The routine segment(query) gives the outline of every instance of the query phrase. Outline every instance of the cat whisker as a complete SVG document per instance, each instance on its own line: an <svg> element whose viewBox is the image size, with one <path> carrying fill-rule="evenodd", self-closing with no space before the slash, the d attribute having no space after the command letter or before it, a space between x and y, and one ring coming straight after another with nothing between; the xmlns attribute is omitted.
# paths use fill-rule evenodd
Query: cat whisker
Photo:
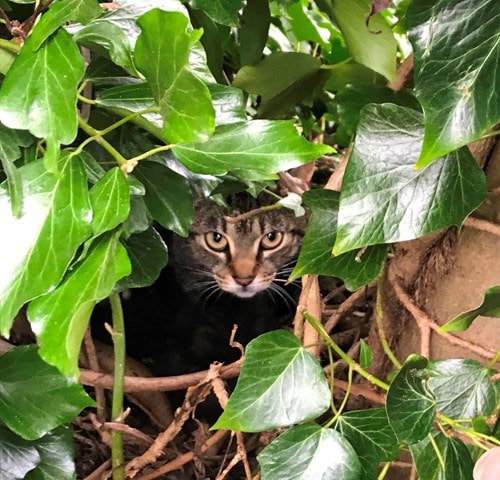
<svg viewBox="0 0 500 480"><path fill-rule="evenodd" d="M281 286L274 283L271 283L268 288L270 291L275 293L284 301L286 305L290 307L290 311L291 310L295 309L296 305L296 303L292 296L282 287Z"/></svg>

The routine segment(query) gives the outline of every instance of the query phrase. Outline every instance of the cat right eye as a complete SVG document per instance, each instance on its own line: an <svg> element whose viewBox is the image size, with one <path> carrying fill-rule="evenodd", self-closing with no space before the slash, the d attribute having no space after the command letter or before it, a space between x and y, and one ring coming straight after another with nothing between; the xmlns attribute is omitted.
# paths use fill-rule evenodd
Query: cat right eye
<svg viewBox="0 0 500 480"><path fill-rule="evenodd" d="M228 241L226 237L218 232L209 232L205 234L205 241L208 247L213 250L219 252L224 251L228 245Z"/></svg>

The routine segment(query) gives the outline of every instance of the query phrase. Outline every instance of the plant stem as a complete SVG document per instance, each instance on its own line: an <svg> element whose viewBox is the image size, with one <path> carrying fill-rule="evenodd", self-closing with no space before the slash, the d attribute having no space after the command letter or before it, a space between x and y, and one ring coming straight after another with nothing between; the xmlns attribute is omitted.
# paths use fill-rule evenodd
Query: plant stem
<svg viewBox="0 0 500 480"><path fill-rule="evenodd" d="M12 53L18 54L20 52L21 48L17 43L4 39L0 38L0 49L6 50Z"/></svg>
<svg viewBox="0 0 500 480"><path fill-rule="evenodd" d="M329 346L345 361L351 369L357 372L369 381L386 391L389 389L389 385L371 374L363 368L346 354L332 339L324 329L320 322L305 310L301 312L304 317L315 329Z"/></svg>
<svg viewBox="0 0 500 480"><path fill-rule="evenodd" d="M111 417L113 422L124 422L122 417L123 411L124 381L125 371L125 333L123 312L120 298L118 293L112 293L109 298L111 304L113 324L112 338L114 349L114 379ZM125 475L123 445L123 437L122 432L117 431L113 431L111 437L111 449L113 473L113 480L125 480Z"/></svg>
<svg viewBox="0 0 500 480"><path fill-rule="evenodd" d="M387 473L391 465L391 462L387 462L382 469L378 477L377 476L377 480L383 480L386 476Z"/></svg>
<svg viewBox="0 0 500 480"><path fill-rule="evenodd" d="M172 147L172 145L163 145L150 150L144 153L132 158L128 160L131 163L137 162L157 153L170 150Z"/></svg>
<svg viewBox="0 0 500 480"><path fill-rule="evenodd" d="M462 432L473 439L475 438L479 438L492 444L500 447L500 440L492 436L488 435L478 432L471 428L465 426L461 424L455 420L441 413L438 413L437 418L455 430Z"/></svg>
<svg viewBox="0 0 500 480"><path fill-rule="evenodd" d="M443 472L447 470L446 469L445 463L440 450L434 438L430 432L428 435L429 440L432 445L437 457L441 467L442 467Z"/></svg>
<svg viewBox="0 0 500 480"><path fill-rule="evenodd" d="M102 137L100 132L91 126L84 120L80 117L78 117L78 123L80 128L90 135L92 139L101 145L116 161L120 167L126 164L127 160L108 142ZM82 149L77 149L76 152L80 153ZM73 156L78 153L73 152Z"/></svg>
<svg viewBox="0 0 500 480"><path fill-rule="evenodd" d="M487 368L489 369L493 369L495 365L500 359L500 351L497 351L495 355L492 360L488 363Z"/></svg>
<svg viewBox="0 0 500 480"><path fill-rule="evenodd" d="M345 395L341 404L338 409L338 410L333 418L326 423L324 427L328 428L336 422L338 418L342 413L344 409L350 394L352 383L353 372L353 368L349 365L348 376L348 386Z"/></svg>
<svg viewBox="0 0 500 480"><path fill-rule="evenodd" d="M376 310L375 314L376 318L376 323L381 344L384 351L395 367L399 370L402 366L391 349L386 338L383 325L383 310L382 293L384 289L386 276L386 265L383 269L379 279L376 297Z"/></svg>

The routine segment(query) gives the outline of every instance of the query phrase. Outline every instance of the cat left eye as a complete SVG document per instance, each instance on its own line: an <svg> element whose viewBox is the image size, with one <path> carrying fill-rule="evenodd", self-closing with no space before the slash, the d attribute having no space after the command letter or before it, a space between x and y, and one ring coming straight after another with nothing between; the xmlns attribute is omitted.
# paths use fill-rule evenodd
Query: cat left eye
<svg viewBox="0 0 500 480"><path fill-rule="evenodd" d="M261 247L264 249L273 249L278 247L282 242L284 236L282 232L275 231L271 231L264 235L261 240Z"/></svg>
<svg viewBox="0 0 500 480"><path fill-rule="evenodd" d="M228 241L226 237L218 232L209 232L205 234L205 241L208 247L215 251L221 252L225 250L228 245Z"/></svg>

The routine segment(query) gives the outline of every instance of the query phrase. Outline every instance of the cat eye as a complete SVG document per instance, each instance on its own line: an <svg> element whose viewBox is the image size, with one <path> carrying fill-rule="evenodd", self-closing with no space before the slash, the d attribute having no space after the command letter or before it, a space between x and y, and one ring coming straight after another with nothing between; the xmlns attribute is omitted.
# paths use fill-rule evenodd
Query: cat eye
<svg viewBox="0 0 500 480"><path fill-rule="evenodd" d="M217 232L210 232L205 234L205 241L209 248L213 249L212 250L220 252L225 250L228 246L228 242L227 238L223 235Z"/></svg>
<svg viewBox="0 0 500 480"><path fill-rule="evenodd" d="M264 235L261 240L261 247L264 249L272 249L276 248L280 245L282 241L284 236L282 232L275 231L271 231Z"/></svg>

